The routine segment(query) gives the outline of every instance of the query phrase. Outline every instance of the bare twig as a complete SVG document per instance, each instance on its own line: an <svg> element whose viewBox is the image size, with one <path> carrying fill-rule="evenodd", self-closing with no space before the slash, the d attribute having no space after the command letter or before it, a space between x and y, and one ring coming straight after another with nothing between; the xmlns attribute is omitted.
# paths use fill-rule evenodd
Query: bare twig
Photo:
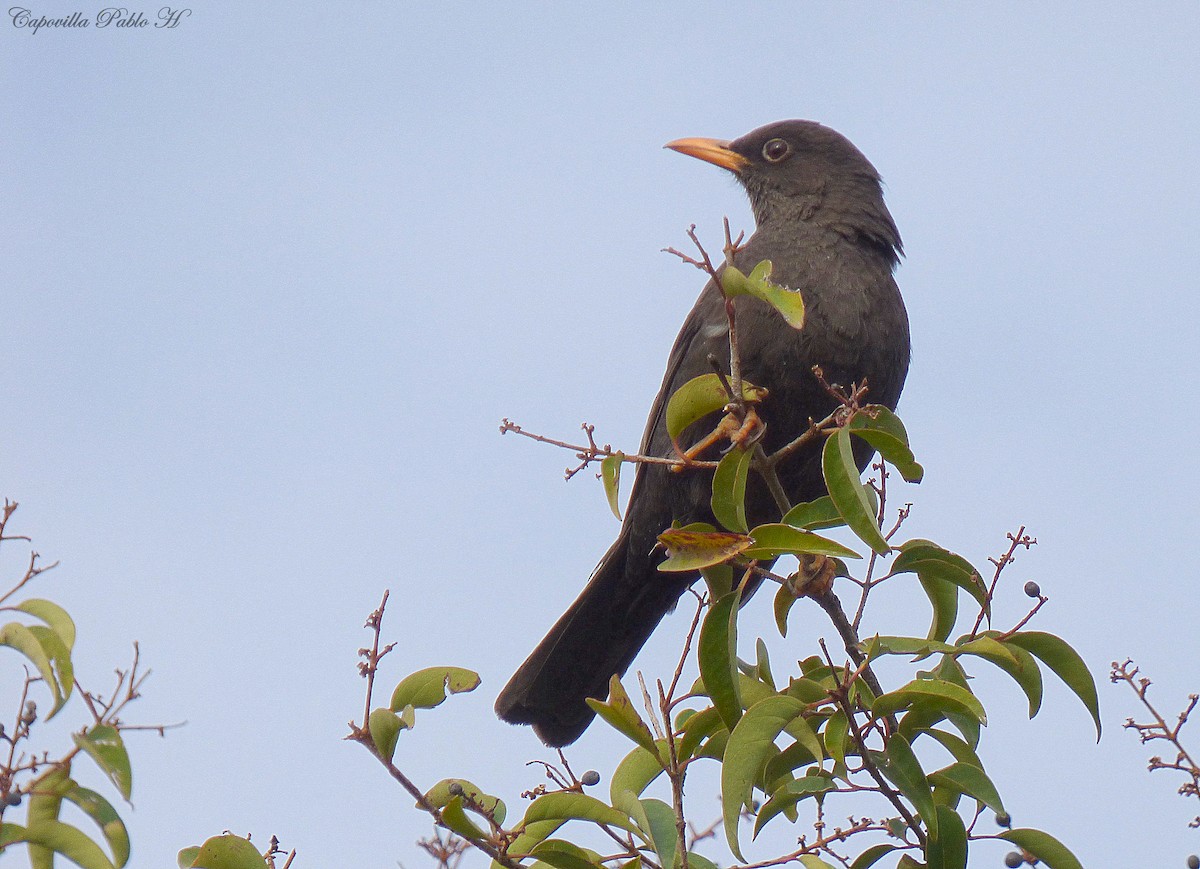
<svg viewBox="0 0 1200 869"><path fill-rule="evenodd" d="M538 442L552 445L573 451L582 462L578 467L565 469L565 478L569 480L593 461L617 455L619 451L613 450L611 445L598 446L591 439L591 430L595 428L584 422L583 429L588 432L590 444L585 445L575 444L527 431L506 418L501 421L500 429L501 433L514 433ZM653 464L664 465L674 468L685 466L713 469L718 465L717 461L689 459L682 457L668 458L638 454L622 453L623 461L638 464Z"/></svg>
<svg viewBox="0 0 1200 869"><path fill-rule="evenodd" d="M1148 699L1148 690L1152 683L1150 679L1139 676L1139 669L1128 659L1122 663L1112 662L1111 666L1110 679L1113 683L1124 682L1133 690L1138 699L1153 718L1150 722L1140 723L1129 717L1123 727L1135 731L1143 744L1159 740L1167 741L1177 752L1174 761L1165 761L1159 756L1151 757L1148 763L1148 770L1171 770L1181 772L1190 779L1177 789L1180 795L1200 798L1200 767L1180 740L1180 733L1200 700L1200 695L1189 694L1187 706L1178 714L1174 725L1168 725L1165 718ZM1191 828L1200 827L1200 815L1188 824Z"/></svg>
<svg viewBox="0 0 1200 869"><path fill-rule="evenodd" d="M1023 547L1027 550L1037 543L1036 539L1025 534L1025 526L1021 525L1015 534L1011 533L1007 535L1009 545L1005 553L998 558L988 558L994 566L994 574L988 588L986 598L988 602L992 601L1001 575L1005 568L1014 561L1015 553L1018 547ZM987 607L981 607L969 636L973 637L977 635L987 611Z"/></svg>
<svg viewBox="0 0 1200 869"><path fill-rule="evenodd" d="M885 796L905 821L924 848L926 840L925 833L896 790L889 784L873 761L863 732L860 728L856 719L856 709L850 702L849 689L853 682L849 678L833 692L833 696L845 715L849 725L849 733L853 738L858 749L862 767L875 781L882 795ZM837 669L833 664L823 640L821 646L832 672L836 673ZM854 673L861 673L864 679L869 670L864 664Z"/></svg>
<svg viewBox="0 0 1200 869"><path fill-rule="evenodd" d="M369 615L364 626L372 631L372 645L370 649L359 649L359 656L366 659L358 664L360 674L367 679L367 685L363 718L361 726L362 730L368 730L373 695L374 683L380 660L393 649L394 644L389 644L380 651L380 642L382 622L390 590L385 590L378 608Z"/></svg>

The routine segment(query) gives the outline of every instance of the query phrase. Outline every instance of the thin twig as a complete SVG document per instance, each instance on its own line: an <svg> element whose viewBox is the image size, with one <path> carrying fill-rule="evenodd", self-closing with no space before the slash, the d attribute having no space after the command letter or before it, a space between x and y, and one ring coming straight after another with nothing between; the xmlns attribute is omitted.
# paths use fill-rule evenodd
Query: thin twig
<svg viewBox="0 0 1200 869"><path fill-rule="evenodd" d="M986 600L989 604L993 599L1001 575L1005 568L1014 561L1014 555L1017 548L1022 546L1027 550L1037 543L1036 539L1025 534L1025 526L1021 525L1015 534L1009 533L1007 537L1010 543L1006 552L998 558L989 560L994 566L994 574L987 591ZM969 636L976 637L989 607L981 607Z"/></svg>
<svg viewBox="0 0 1200 869"><path fill-rule="evenodd" d="M898 794L889 784L871 758L869 749L857 722L854 708L849 701L849 680L845 686L839 687L833 694L849 724L849 733L853 736L863 768L876 782L882 793L897 810L923 846L926 841L925 833ZM836 668L829 657L828 651L822 641L821 645L831 669L836 673ZM861 668L863 679L869 671L865 668Z"/></svg>
<svg viewBox="0 0 1200 869"><path fill-rule="evenodd" d="M1187 706L1178 715L1174 726L1167 725L1165 718L1148 699L1148 690L1152 683L1150 679L1143 677L1139 678L1139 670L1128 658L1124 663L1112 662L1110 676L1112 682L1123 682L1129 685L1141 703L1152 716L1152 721L1148 723L1135 722L1133 718L1127 719L1124 727L1135 731L1143 744L1158 740L1168 741L1178 752L1174 761L1165 761L1159 756L1150 757L1148 770L1171 770L1184 773L1190 778L1177 790L1181 795L1200 797L1200 768L1180 739L1181 731L1200 700L1200 695L1189 694ZM1188 824L1191 828L1200 827L1200 815Z"/></svg>
<svg viewBox="0 0 1200 869"><path fill-rule="evenodd" d="M500 429L501 433L514 433L538 442L548 444L573 451L582 463L578 467L566 470L565 477L569 480L592 461L613 456L620 453L607 444L602 447L595 444L586 445L574 444L524 430L521 426L506 418L501 421ZM714 469L718 465L717 461L690 459L679 457L668 458L638 454L621 453L623 461L638 464L657 464L677 468L683 466ZM584 430L587 431L588 424L584 423Z"/></svg>

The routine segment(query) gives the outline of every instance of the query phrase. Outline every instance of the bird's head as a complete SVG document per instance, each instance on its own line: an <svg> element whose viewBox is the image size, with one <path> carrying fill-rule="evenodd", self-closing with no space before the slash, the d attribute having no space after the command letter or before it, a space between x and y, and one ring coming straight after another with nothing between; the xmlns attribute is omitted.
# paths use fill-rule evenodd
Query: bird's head
<svg viewBox="0 0 1200 869"><path fill-rule="evenodd" d="M900 237L883 201L879 174L863 154L842 134L811 120L785 120L763 126L733 141L704 138L685 138L669 142L665 147L709 162L731 171L745 187L759 227L781 221L800 220L834 228L853 235L881 249L894 260L901 250Z"/></svg>

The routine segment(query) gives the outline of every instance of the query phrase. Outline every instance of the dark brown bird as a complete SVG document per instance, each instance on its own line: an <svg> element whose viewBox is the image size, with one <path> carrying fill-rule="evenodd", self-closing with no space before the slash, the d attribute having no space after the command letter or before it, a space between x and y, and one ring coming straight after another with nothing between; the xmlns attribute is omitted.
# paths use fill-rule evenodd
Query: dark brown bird
<svg viewBox="0 0 1200 869"><path fill-rule="evenodd" d="M900 236L883 200L879 173L843 135L812 121L790 120L767 125L731 142L696 138L673 141L665 147L718 165L734 173L749 196L757 227L734 260L744 273L766 258L773 263L772 281L800 292L807 307L804 329L795 330L768 304L743 295L735 299L743 377L770 392L759 413L767 425L763 443L769 454L833 411L835 404L811 371L820 364L828 381L846 385L867 380L870 401L896 407L911 356L907 314L892 274L902 251ZM621 531L581 594L507 684L495 704L501 719L531 725L546 744L557 747L576 741L594 717L584 698L606 699L611 675L623 674L657 625L697 576L658 572L663 556L655 538L674 522L710 521L711 476L698 471L673 472L661 465L639 464ZM719 289L710 280L687 317L671 351L662 386L652 406L641 447L643 455L674 456L663 412L670 395L691 378L711 372L710 354L729 370L728 321ZM776 469L793 504L825 495L818 447L792 455ZM747 492L747 517L752 524L778 520L778 512L765 486L753 476ZM861 443L856 457L861 470L871 458L871 450Z"/></svg>

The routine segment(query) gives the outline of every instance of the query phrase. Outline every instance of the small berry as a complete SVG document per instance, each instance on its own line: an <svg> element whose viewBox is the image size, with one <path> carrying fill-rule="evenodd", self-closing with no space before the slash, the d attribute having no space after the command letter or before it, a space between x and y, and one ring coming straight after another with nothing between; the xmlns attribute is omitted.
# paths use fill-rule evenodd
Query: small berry
<svg viewBox="0 0 1200 869"><path fill-rule="evenodd" d="M449 793L454 796L462 796L465 792L461 783L456 781L450 783L448 787Z"/></svg>
<svg viewBox="0 0 1200 869"><path fill-rule="evenodd" d="M23 796L17 790L12 790L7 795L5 801L9 806L16 806L20 804Z"/></svg>
<svg viewBox="0 0 1200 869"><path fill-rule="evenodd" d="M1004 812L995 814L995 823L999 826L1010 829L1012 822L1011 816L1006 812Z"/></svg>
<svg viewBox="0 0 1200 869"><path fill-rule="evenodd" d="M580 780L581 784L585 786L594 786L600 782L600 774L594 770L589 770L584 772Z"/></svg>
<svg viewBox="0 0 1200 869"><path fill-rule="evenodd" d="M1200 856L1193 854L1188 856L1187 861L1186 860L1188 869L1200 869Z"/></svg>
<svg viewBox="0 0 1200 869"><path fill-rule="evenodd" d="M1015 852L1009 852L1005 857L1005 866L1011 869L1016 869L1024 864L1025 860L1022 854L1014 851Z"/></svg>
<svg viewBox="0 0 1200 869"><path fill-rule="evenodd" d="M1039 584L1033 581L1027 581L1024 586L1024 593L1031 598L1038 598L1041 594L1041 590Z"/></svg>

